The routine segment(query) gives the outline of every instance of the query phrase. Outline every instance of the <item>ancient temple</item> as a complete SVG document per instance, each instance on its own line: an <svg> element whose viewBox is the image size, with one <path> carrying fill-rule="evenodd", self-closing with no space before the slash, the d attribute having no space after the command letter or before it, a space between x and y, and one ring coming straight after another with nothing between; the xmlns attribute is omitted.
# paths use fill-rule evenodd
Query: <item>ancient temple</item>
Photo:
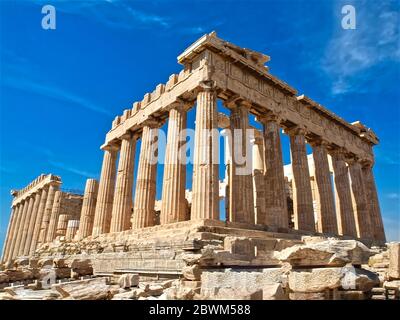
<svg viewBox="0 0 400 320"><path fill-rule="evenodd" d="M269 60L269 56L228 43L210 32L191 44L177 59L183 67L181 73L171 75L165 84L159 84L156 88L115 118L102 146L104 154L99 183L93 179L88 179L83 198L66 195L59 191L60 178L53 175L41 176L22 190L13 192L12 212L2 259L4 263L21 256L50 255L47 244L62 237L68 242L77 243L76 254L91 254L95 271L102 273L131 269L164 273L180 271L183 265L178 255L186 250L193 251L200 250L209 241L219 241L229 234L253 239L250 246L258 248L258 255L248 265L275 265L276 261L261 255L271 240L288 239L299 242L303 235L333 236L345 239L357 239L369 244L381 244L386 241L373 173L374 157L372 147L379 142L374 132L359 122L349 123L271 74L266 64ZM227 163L220 164L213 158L220 139L213 134L219 130L228 135L227 131L254 129L254 135L251 139L251 171L246 174L240 173L243 166L234 156L238 144L232 143L227 153ZM192 190L186 190L187 166L179 157L183 143L179 133L187 127L187 113L192 107L196 110ZM158 130L167 120L168 126L161 199L156 201L157 153ZM285 173L282 157L281 130L290 138L291 163L289 180ZM221 196L225 198L226 206L225 220L221 222L219 204ZM218 98L229 112L226 116L217 112ZM222 182L219 178L219 165L225 165L226 175ZM248 120L254 115L262 130L253 127ZM135 156L139 152L138 175L134 177ZM306 144L312 147L312 155L307 156ZM147 252L147 258L138 257L138 252ZM149 253L159 249L157 257ZM141 143L140 151L136 148L139 138ZM239 246L234 250L245 250Z"/></svg>

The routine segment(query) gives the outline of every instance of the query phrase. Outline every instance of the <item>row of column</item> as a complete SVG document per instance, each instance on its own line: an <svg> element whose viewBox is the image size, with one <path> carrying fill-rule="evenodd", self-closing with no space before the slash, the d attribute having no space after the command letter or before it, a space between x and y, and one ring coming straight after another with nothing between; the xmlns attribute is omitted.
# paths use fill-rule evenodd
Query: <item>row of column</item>
<svg viewBox="0 0 400 320"><path fill-rule="evenodd" d="M141 146L134 204L132 193L135 151L138 134L129 132L122 137L117 168L118 147L113 146L105 147L97 200L94 211L92 235L142 228L154 225L154 209L156 186L158 122L151 120L144 124L141 135ZM317 231L329 234L339 234L384 240L384 234L375 185L370 166L361 165L359 161L345 158L344 150L332 150L324 140L308 141L312 146L319 207L318 216ZM236 174L242 165L231 161L229 165L229 192L227 221L264 224L280 228L287 229L289 224L280 135L280 120L277 115L268 114L258 118L263 125L262 146L258 140L254 142L253 154L257 168L253 168L253 174L246 175ZM212 157L218 154L218 137L213 134L213 130L218 128L215 90L205 82L197 97L194 162L193 166L191 219L219 219L219 184L218 161L212 161ZM179 134L186 126L186 109L181 105L171 109L169 113L168 135L164 171L161 216L161 224L185 220L185 165L178 160L182 141ZM312 194L306 148L305 129L296 127L286 131L290 137L290 143L293 177L294 217L296 230L315 231L315 224ZM230 130L241 129L243 133L248 127L249 106L241 102L225 104L231 110L230 121ZM334 185L332 185L328 159L328 152L332 156L334 175ZM233 144L232 155L236 152Z"/></svg>
<svg viewBox="0 0 400 320"><path fill-rule="evenodd" d="M11 216L7 232L3 253L2 261L8 261L19 256L28 256L32 254L41 242L43 244L43 236L48 230L43 230L45 223L53 209L53 201L55 193L59 187L58 183L54 183L46 186L33 193L12 207Z"/></svg>

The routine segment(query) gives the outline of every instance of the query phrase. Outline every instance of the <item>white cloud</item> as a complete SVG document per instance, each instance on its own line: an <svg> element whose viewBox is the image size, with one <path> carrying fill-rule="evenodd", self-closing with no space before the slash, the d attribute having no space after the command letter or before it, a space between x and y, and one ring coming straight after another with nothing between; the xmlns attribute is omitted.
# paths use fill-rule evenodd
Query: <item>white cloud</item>
<svg viewBox="0 0 400 320"><path fill-rule="evenodd" d="M394 193L390 193L386 194L386 197L389 199L400 199L400 194L398 193L392 192Z"/></svg>
<svg viewBox="0 0 400 320"><path fill-rule="evenodd" d="M56 168L69 172L88 178L98 177L96 176L98 175L78 168L71 167L71 166L64 163L53 161L51 160L50 159L49 164Z"/></svg>
<svg viewBox="0 0 400 320"><path fill-rule="evenodd" d="M355 30L350 29L346 30L340 27L340 22L341 16L337 17L335 26L337 30L325 49L325 53L322 59L321 64L322 69L332 80L331 91L332 95L342 94L347 92L364 90L363 85L364 80L369 77L368 71L373 67L381 63L390 61L399 62L400 58L399 27L399 13L385 4L369 6L359 3L355 3L357 21L357 25Z"/></svg>

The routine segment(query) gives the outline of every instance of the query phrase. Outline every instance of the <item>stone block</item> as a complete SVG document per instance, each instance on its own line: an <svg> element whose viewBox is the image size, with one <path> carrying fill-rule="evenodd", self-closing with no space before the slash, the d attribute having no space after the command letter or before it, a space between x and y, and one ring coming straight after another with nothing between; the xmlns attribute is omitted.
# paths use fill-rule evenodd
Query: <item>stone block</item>
<svg viewBox="0 0 400 320"><path fill-rule="evenodd" d="M400 245L399 241L394 243L390 243L388 244L389 252L389 267L388 274L390 279L400 279Z"/></svg>
<svg viewBox="0 0 400 320"><path fill-rule="evenodd" d="M124 274L122 275L121 275L118 281L119 286L122 288L128 288L136 286L138 286L139 282L139 275L137 274Z"/></svg>

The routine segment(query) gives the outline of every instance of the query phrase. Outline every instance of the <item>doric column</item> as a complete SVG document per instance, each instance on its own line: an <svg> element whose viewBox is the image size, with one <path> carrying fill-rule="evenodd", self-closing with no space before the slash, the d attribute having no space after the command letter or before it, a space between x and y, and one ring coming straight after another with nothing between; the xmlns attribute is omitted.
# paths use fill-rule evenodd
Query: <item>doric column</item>
<svg viewBox="0 0 400 320"><path fill-rule="evenodd" d="M225 140L224 141L224 149L225 155L224 153L225 164L224 181L225 185L224 189L225 199L225 221L230 221L230 180L232 156L231 153L232 137L229 129L222 129L220 132L221 136L223 136Z"/></svg>
<svg viewBox="0 0 400 320"><path fill-rule="evenodd" d="M367 207L368 209L372 227L370 231L373 239L378 240L385 242L386 240L382 218L379 203L377 191L375 181L372 170L372 162L366 162L362 169L364 183L365 187L367 203Z"/></svg>
<svg viewBox="0 0 400 320"><path fill-rule="evenodd" d="M216 95L215 89L209 83L203 83L202 89L197 96L195 131L193 175L192 182L192 196L191 219L212 219L219 220L219 176L218 167L219 145L217 128L218 124L217 114Z"/></svg>
<svg viewBox="0 0 400 320"><path fill-rule="evenodd" d="M7 252L10 245L12 233L13 226L15 223L15 218L17 211L17 205L15 205L11 208L11 212L7 230L6 235L4 242L2 256L1 261L5 262L7 257Z"/></svg>
<svg viewBox="0 0 400 320"><path fill-rule="evenodd" d="M113 146L108 146L104 148L104 155L98 191L98 194L94 219L92 235L95 236L105 233L108 233L110 230L111 219L115 186L117 152L117 148Z"/></svg>
<svg viewBox="0 0 400 320"><path fill-rule="evenodd" d="M59 213L58 218L55 236L54 238L66 236L66 234L68 223L72 218L72 215L68 214L61 208L60 211L64 211L61 213Z"/></svg>
<svg viewBox="0 0 400 320"><path fill-rule="evenodd" d="M334 234L338 234L333 192L327 152L326 147L326 142L321 140L311 142L313 149L313 155L315 170L315 176L318 192L320 209L318 213L318 231L322 233Z"/></svg>
<svg viewBox="0 0 400 320"><path fill-rule="evenodd" d="M49 222L48 227L46 238L46 243L52 242L56 237L56 232L58 224L59 217L61 209L62 196L62 192L60 191L56 191L54 197L53 208L52 206L51 214Z"/></svg>
<svg viewBox="0 0 400 320"><path fill-rule="evenodd" d="M26 240L24 245L23 254L24 256L29 255L31 243L32 243L32 239L35 226L37 218L37 215L39 207L41 195L41 190L38 190L36 194L34 196L34 203L32 209L32 211L28 225Z"/></svg>
<svg viewBox="0 0 400 320"><path fill-rule="evenodd" d="M132 195L135 153L136 138L137 137L130 132L122 136L121 148L120 153L118 167L112 213L110 232L118 232L130 229L130 220L132 209Z"/></svg>
<svg viewBox="0 0 400 320"><path fill-rule="evenodd" d="M338 227L338 234L343 235L357 237L357 233L355 225L351 195L351 191L350 186L348 168L345 159L344 151L339 149L334 151L330 152L334 174L334 183L336 195L336 212Z"/></svg>
<svg viewBox="0 0 400 320"><path fill-rule="evenodd" d="M132 223L132 228L135 229L152 226L154 225L155 213L154 209L156 193L156 179L157 161L158 129L155 127L159 125L154 121L145 124L143 128L140 154L137 174L134 209Z"/></svg>
<svg viewBox="0 0 400 320"><path fill-rule="evenodd" d="M32 214L34 202L35 200L35 195L31 194L29 197L28 205L23 222L21 231L22 234L18 250L18 256L19 256L23 255L24 251L24 247L26 242L29 225L30 218Z"/></svg>
<svg viewBox="0 0 400 320"><path fill-rule="evenodd" d="M255 224L264 224L266 220L265 191L264 163L263 139L256 136L252 141L253 149L252 147L253 173L253 190L255 217Z"/></svg>
<svg viewBox="0 0 400 320"><path fill-rule="evenodd" d="M181 134L182 130L186 129L186 111L183 105L171 109L169 113L168 125L167 142L164 167L161 212L160 220L161 224L176 222L185 220L187 207L186 206L185 194L186 174L186 164L181 162L185 160L185 150L182 148L186 141L182 139Z"/></svg>
<svg viewBox="0 0 400 320"><path fill-rule="evenodd" d="M287 131L290 137L291 160L293 177L293 208L295 229L310 231L315 231L315 225L312 192L306 147L305 132L302 128L295 128Z"/></svg>
<svg viewBox="0 0 400 320"><path fill-rule="evenodd" d="M372 227L368 210L367 203L367 196L363 177L361 164L357 158L353 157L347 161L349 165L349 170L351 181L351 185L352 197L354 201L353 209L354 213L357 232L359 238L371 239L371 227Z"/></svg>
<svg viewBox="0 0 400 320"><path fill-rule="evenodd" d="M79 228L80 222L80 220L68 220L67 223L66 231L65 236L66 241L72 241L74 238Z"/></svg>
<svg viewBox="0 0 400 320"><path fill-rule="evenodd" d="M93 223L96 205L98 190L98 184L97 180L93 179L87 179L85 189L80 219L78 234L79 239L86 238L92 234L93 227ZM70 221L75 221L74 219Z"/></svg>
<svg viewBox="0 0 400 320"><path fill-rule="evenodd" d="M25 199L21 201L19 205L20 207L18 211L17 221L16 222L13 240L12 245L10 248L9 260L14 259L12 258L16 257L19 246L19 243L21 235L21 227L23 220L25 208L28 204L26 200L27 199Z"/></svg>
<svg viewBox="0 0 400 320"><path fill-rule="evenodd" d="M47 236L50 222L52 213L53 203L54 205L55 194L58 190L60 185L56 184L51 184L49 187L48 195L46 201L44 212L42 220L40 232L39 236L38 245L43 244L47 242Z"/></svg>
<svg viewBox="0 0 400 320"><path fill-rule="evenodd" d="M259 119L263 124L264 153L265 169L265 188L266 220L263 224L284 228L288 228L288 217L283 164L282 155L280 136L279 132L280 128L279 125L280 121L278 117L274 115L270 115Z"/></svg>
<svg viewBox="0 0 400 320"><path fill-rule="evenodd" d="M42 190L40 200L40 202L37 213L37 217L34 228L31 244L29 251L29 255L32 255L36 249L43 220L44 213L48 195L49 187L50 186L45 186Z"/></svg>
<svg viewBox="0 0 400 320"><path fill-rule="evenodd" d="M249 129L249 113L248 109L244 104L238 103L225 104L231 111L230 117L231 145L231 154L232 158L229 168L229 221L234 222L239 222L253 224L255 223L252 172L251 150L247 148L250 142L246 138L252 138L247 136L247 129Z"/></svg>

